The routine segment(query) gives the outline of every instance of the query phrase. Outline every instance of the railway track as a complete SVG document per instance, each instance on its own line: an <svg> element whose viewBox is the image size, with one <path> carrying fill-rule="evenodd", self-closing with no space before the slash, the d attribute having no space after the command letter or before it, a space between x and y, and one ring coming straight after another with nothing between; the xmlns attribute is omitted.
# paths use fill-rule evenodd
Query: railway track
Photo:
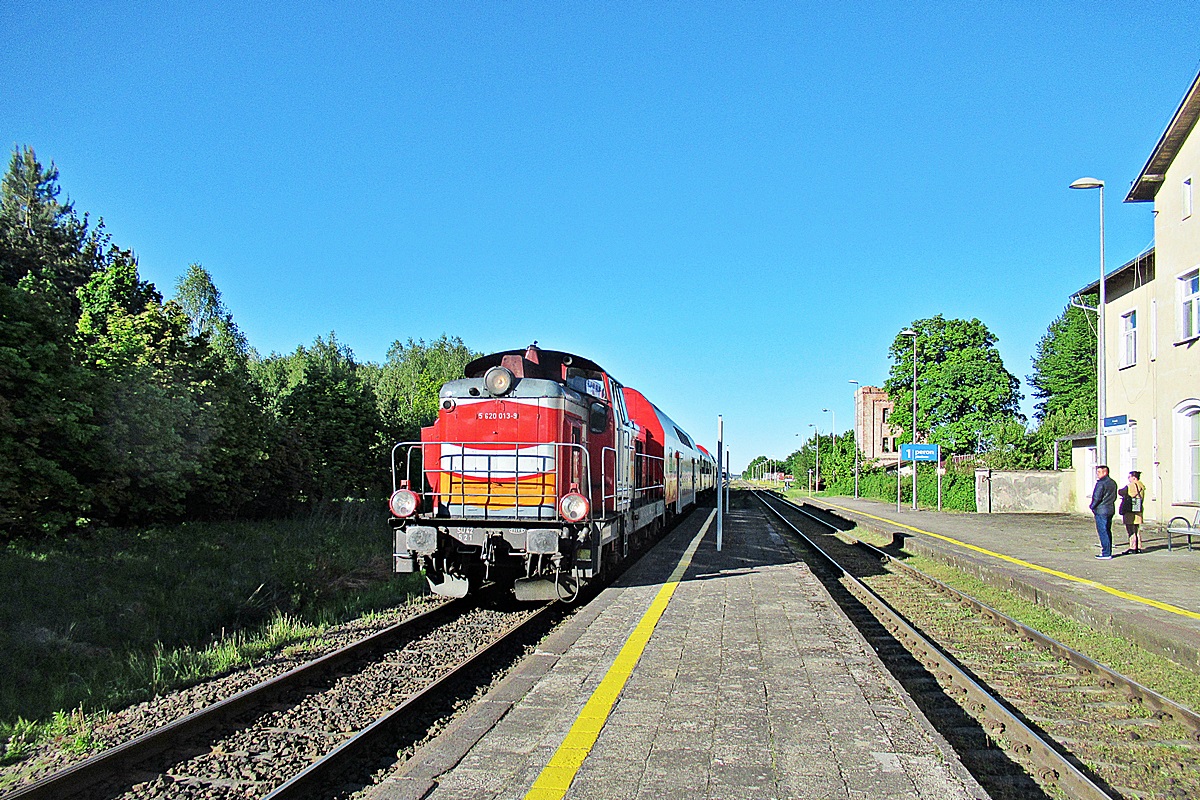
<svg viewBox="0 0 1200 800"><path fill-rule="evenodd" d="M829 534L841 528L827 511L755 495L827 563L850 592L924 668L897 676L935 723L947 711L935 695L952 696L987 734L987 743L958 722L943 730L972 770L987 769L987 749L1003 751L1011 761L1022 766L1047 794L1079 798L1195 796L1200 773L1200 715L1103 665L912 568L866 542L849 543ZM991 782L977 774L994 797L1027 795L1028 788L1010 776Z"/></svg>
<svg viewBox="0 0 1200 800"><path fill-rule="evenodd" d="M479 606L475 601L450 601L154 730L4 795L3 800L81 797L92 798L292 798L309 796L347 774L367 776L372 760L387 752L394 758L398 746L419 740L433 722L451 712L454 699L466 699L501 666L516 659L563 611L552 606L504 610Z"/></svg>

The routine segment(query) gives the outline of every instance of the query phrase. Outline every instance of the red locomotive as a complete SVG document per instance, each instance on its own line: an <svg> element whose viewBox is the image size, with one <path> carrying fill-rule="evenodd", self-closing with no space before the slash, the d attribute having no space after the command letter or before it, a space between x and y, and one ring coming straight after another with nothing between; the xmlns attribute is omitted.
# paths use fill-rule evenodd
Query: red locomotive
<svg viewBox="0 0 1200 800"><path fill-rule="evenodd" d="M462 597L486 581L511 585L519 600L574 599L583 583L605 573L716 486L715 459L638 391L621 385L595 362L564 352L540 350L535 343L528 348L486 355L466 365L466 378L447 382L440 388L438 421L422 430L421 441L398 443L393 450L393 493L390 500L396 572L411 572L423 567L434 593Z"/></svg>

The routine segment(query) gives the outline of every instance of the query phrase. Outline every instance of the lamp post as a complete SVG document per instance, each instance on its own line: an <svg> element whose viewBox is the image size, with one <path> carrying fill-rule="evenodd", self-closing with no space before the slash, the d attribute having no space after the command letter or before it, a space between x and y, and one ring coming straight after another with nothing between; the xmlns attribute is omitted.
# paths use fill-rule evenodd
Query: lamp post
<svg viewBox="0 0 1200 800"><path fill-rule="evenodd" d="M830 451L835 458L835 472L836 470L836 416L834 411L830 409L823 409L823 412L827 412L831 413L831 427L832 431L831 436L831 449Z"/></svg>
<svg viewBox="0 0 1200 800"><path fill-rule="evenodd" d="M820 489L820 469L819 446L819 427L815 424L809 422L808 427L814 428L814 435L816 446L816 455L815 464L816 468L815 473L815 487L818 492Z"/></svg>
<svg viewBox="0 0 1200 800"><path fill-rule="evenodd" d="M859 496L859 445L857 436L859 420L857 394L860 382L856 380L850 380L849 383L856 386L855 395L855 423L853 427L854 433L853 441L854 447L855 492L853 496L857 499Z"/></svg>
<svg viewBox="0 0 1200 800"><path fill-rule="evenodd" d="M1099 189L1099 225L1100 263L1097 338L1097 377L1098 381L1097 434L1097 464L1106 464L1106 445L1103 428L1106 411L1105 404L1105 314L1106 296L1105 273L1104 222L1104 180L1088 177L1083 177L1070 184L1071 189Z"/></svg>
<svg viewBox="0 0 1200 800"><path fill-rule="evenodd" d="M912 428L911 441L915 446L917 438L917 353L916 348L917 332L910 328L900 332L900 336L908 336L912 338L913 350L912 411ZM912 509L917 510L917 462L913 459L912 464L913 476Z"/></svg>

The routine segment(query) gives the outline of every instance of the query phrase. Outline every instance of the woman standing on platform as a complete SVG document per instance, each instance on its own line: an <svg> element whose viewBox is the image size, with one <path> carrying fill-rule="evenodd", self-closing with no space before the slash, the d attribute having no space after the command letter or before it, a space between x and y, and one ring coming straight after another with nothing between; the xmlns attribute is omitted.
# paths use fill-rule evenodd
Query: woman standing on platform
<svg viewBox="0 0 1200 800"><path fill-rule="evenodd" d="M1130 471L1127 485L1121 489L1121 498L1120 510L1129 538L1128 548L1120 555L1136 554L1141 553L1141 545L1139 529L1143 521L1143 512L1145 492L1145 487L1140 480L1140 471Z"/></svg>

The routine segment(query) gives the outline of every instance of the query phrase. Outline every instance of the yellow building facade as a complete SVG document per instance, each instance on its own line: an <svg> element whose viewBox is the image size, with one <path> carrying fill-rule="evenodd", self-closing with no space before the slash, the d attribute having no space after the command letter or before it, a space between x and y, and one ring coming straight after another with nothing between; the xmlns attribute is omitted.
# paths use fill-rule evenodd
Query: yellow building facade
<svg viewBox="0 0 1200 800"><path fill-rule="evenodd" d="M1129 430L1106 438L1107 457L1113 477L1123 485L1129 470L1139 470L1149 490L1145 515L1148 520L1166 520L1176 516L1192 517L1200 506L1200 207L1194 187L1200 180L1200 132L1195 131L1200 112L1200 78L1198 74L1126 198L1126 202L1153 202L1155 247L1107 275L1105 314L1106 415L1128 417ZM1087 508L1093 469L1079 470L1081 511ZM1093 447L1075 465L1092 467L1096 461ZM1079 294L1093 292L1099 287L1094 283Z"/></svg>

